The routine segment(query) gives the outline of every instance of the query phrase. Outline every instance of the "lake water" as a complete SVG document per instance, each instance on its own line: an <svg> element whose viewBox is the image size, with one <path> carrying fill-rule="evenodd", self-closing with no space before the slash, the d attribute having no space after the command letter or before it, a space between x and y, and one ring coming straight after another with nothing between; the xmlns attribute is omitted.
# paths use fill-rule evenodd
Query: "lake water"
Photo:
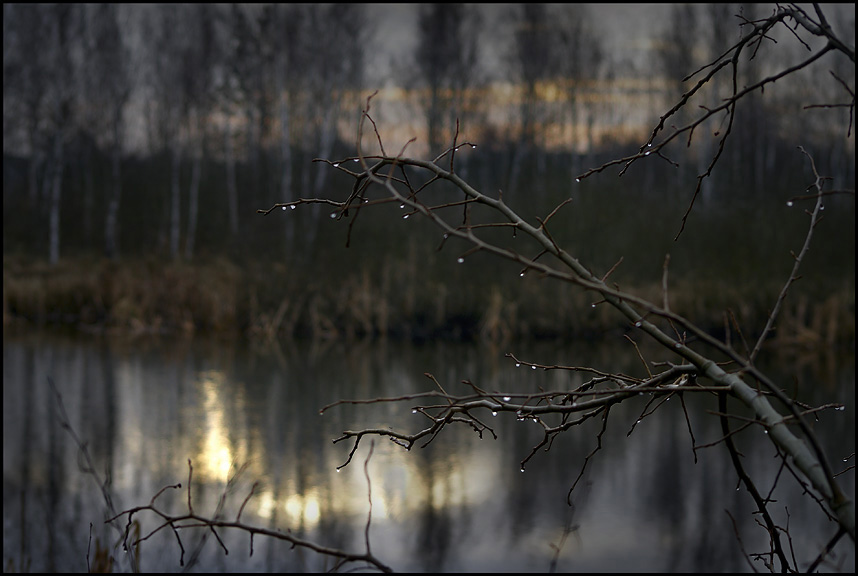
<svg viewBox="0 0 858 576"><path fill-rule="evenodd" d="M426 427L426 418L411 411L416 402L333 407L320 416L319 409L340 399L371 398L431 390L430 371L450 393L465 393L464 378L488 390L521 392L572 387L584 381L580 373L515 368L505 351L532 362L583 365L641 375L643 369L630 345L561 344L486 346L438 343L420 346L386 342L343 344L282 343L265 347L201 339L126 339L29 333L3 336L4 568L8 571L85 571L99 547L115 553L118 570L129 571L129 555L116 546L118 531L105 524L108 506L92 475L83 473L76 447L60 423L47 378L56 383L75 432L82 437L116 511L147 504L164 486L182 483L182 489L167 489L155 504L175 516L187 511L188 459L193 464L192 503L196 513L213 516L232 464L246 465L225 502L223 517L233 520L255 482L259 482L240 516L243 523L286 531L329 547L363 553L369 501L364 466L371 443L364 439L351 464L337 473L353 444L331 442L345 430L388 426L411 433ZM626 436L647 403L643 397L613 407L601 445L567 507L566 495L595 443L602 422L591 422L565 433L520 471L520 464L542 436L537 423L516 421L512 414L481 415L499 437L479 436L466 426L449 426L428 447L409 451L378 437L366 468L371 484L372 515L369 536L373 554L396 571L547 571L555 564L557 571L751 571L742 551L765 552L767 538L752 514L753 504L744 488L737 490L736 474L722 445L698 450L697 464L679 398L673 398ZM798 386L806 402L842 402L846 410L824 410L815 426L836 471L854 464L855 419L855 356L782 360L773 377ZM333 560L259 535L251 541L246 533L219 530L228 555L209 532L190 528L179 533L192 571L314 571L332 568ZM788 526L800 570L806 568L836 529L784 470L770 509L781 526ZM738 437L746 468L756 474L760 491L768 493L781 463L764 433L754 426ZM138 546L140 568L147 571L179 571L181 550L174 534L165 529ZM699 395L684 399L697 445L721 438L719 422L705 410L718 410L714 397ZM836 549L836 564L823 564L822 571L854 571L854 545L845 537ZM151 512L137 515L144 533L158 525ZM854 495L854 470L840 476L843 488ZM651 360L674 360L652 352Z"/></svg>

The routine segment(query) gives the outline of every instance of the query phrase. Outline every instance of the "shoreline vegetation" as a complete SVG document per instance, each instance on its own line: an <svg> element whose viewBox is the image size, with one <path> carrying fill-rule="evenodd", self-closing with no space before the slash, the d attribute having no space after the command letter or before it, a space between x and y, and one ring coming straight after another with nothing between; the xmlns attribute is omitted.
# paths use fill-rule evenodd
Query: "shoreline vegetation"
<svg viewBox="0 0 858 576"><path fill-rule="evenodd" d="M484 277L472 279L470 287L457 278L420 282L419 275L399 273L408 262L386 260L374 266L352 266L332 278L286 263L246 262L238 264L222 256L190 263L151 258L115 261L83 257L65 260L56 265L9 255L4 256L3 285L3 331L31 327L66 327L82 332L128 335L201 334L266 340L301 338L345 341L386 337L416 341L437 339L502 343L509 340L599 338L630 328L603 306L592 306L593 295L535 278L517 283L486 282ZM841 285L821 291L794 284L771 342L773 346L808 349L852 347L855 340L855 286L845 278ZM748 331L762 327L782 285L775 282L765 286L691 277L671 281L670 308L689 317L710 333L723 338L728 308L749 341L758 335ZM636 292L657 302L661 300L661 286L652 282Z"/></svg>

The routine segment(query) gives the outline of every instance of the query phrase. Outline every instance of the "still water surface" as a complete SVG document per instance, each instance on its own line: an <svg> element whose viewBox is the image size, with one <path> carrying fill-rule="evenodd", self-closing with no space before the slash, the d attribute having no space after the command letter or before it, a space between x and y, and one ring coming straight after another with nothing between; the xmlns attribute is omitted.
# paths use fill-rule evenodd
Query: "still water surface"
<svg viewBox="0 0 858 576"><path fill-rule="evenodd" d="M505 351L532 362L585 365L640 375L642 367L629 346L596 348L586 343L492 348L457 344L406 345L393 342L326 346L292 342L262 349L232 342L169 339L126 341L114 339L3 334L4 479L4 569L18 571L85 571L89 532L92 523L91 562L97 546L113 550L118 532L105 524L107 504L92 476L80 472L77 450L59 421L47 378L58 386L74 429L86 443L116 511L146 504L163 487L182 482L182 489L163 492L156 503L172 515L187 511L188 459L193 463L192 499L195 512L213 515L232 465L247 465L227 499L223 516L232 520L255 482L259 482L240 519L247 524L285 530L330 547L362 553L369 504L364 465L370 446L365 439L350 465L337 473L353 445L332 442L343 430L387 426L412 433L426 426L425 418L411 413L413 403L340 406L319 414L321 407L340 399L392 396L432 389L423 372L431 372L449 392L466 392L460 381L467 378L484 389L515 392L565 388L583 383L581 373L514 368ZM679 400L673 399L627 434L646 404L644 398L614 407L601 446L573 496L574 508L565 505L567 493L596 442L600 421L570 431L532 459L522 474L519 463L542 437L537 424L517 422L511 414L484 415L499 437L479 436L464 426L446 428L427 448L408 451L378 438L368 465L372 496L371 552L396 571L548 571L555 556L557 571L750 571L730 522L734 517L745 551L765 551L765 533L755 524L750 497L740 490L723 446L698 450L697 464ZM198 551L194 571L305 571L331 568L332 560L259 536L251 542L246 534L220 531L228 556L209 533L182 531L186 566ZM843 402L847 410L823 412L816 427L837 471L849 465L841 461L854 451L854 356L793 363L775 376L810 388L808 402ZM802 569L837 530L787 476L778 485L772 510L789 530ZM738 438L748 468L756 474L761 491L768 491L781 463L762 431L755 427ZM141 544L138 557L143 571L178 571L181 552L174 535L164 530ZM714 397L685 398L697 445L721 438L718 422L704 411L718 409ZM854 571L854 545L842 541L836 550L839 566L825 565L821 569ZM128 556L116 547L117 570L129 571ZM843 487L854 495L854 470L841 476ZM154 517L140 515L143 530L156 526Z"/></svg>

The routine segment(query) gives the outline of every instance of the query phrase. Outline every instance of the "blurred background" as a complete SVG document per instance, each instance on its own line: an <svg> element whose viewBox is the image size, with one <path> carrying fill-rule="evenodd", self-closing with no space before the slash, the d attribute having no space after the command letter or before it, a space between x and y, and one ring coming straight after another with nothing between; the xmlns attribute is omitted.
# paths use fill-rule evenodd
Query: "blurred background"
<svg viewBox="0 0 858 576"><path fill-rule="evenodd" d="M256 210L315 195L342 201L351 191L351 178L314 158L336 160L355 155L357 124L368 95L376 91L371 110L388 152L399 151L410 138L409 155L431 159L457 141L474 143L456 154L456 171L477 188L503 198L531 222L571 196L574 203L554 217L554 233L588 266L603 273L622 257L615 278L636 287L659 281L665 254L669 251L677 298L691 290L717 301L740 274L744 302L765 301L793 264L788 250L798 250L807 223L801 208L785 205L811 182L808 162L795 148L803 145L836 187L855 188L854 139L849 108L803 109L805 105L849 100L838 78L854 85L854 64L834 56L749 96L739 105L726 149L704 186L680 243L673 241L700 174L705 171L727 126L725 117L716 117L696 130L690 146L680 137L660 157L637 163L620 179L618 166L578 183L581 172L638 151L664 113L700 78L682 79L724 53L740 37L740 22L769 15L770 6L729 4L657 6L611 5L161 5L5 4L4 9L3 184L4 322L24 318L28 322L144 330L222 330L287 335L476 333L489 312L493 294L511 333L557 335L582 333L585 319L567 320L580 302L570 300L558 323L533 320L554 310L531 302L536 288L476 257L457 270L455 245L438 254L439 235L421 222L402 222L389 211L367 212L356 225L349 250L344 248L348 229L318 204L262 217ZM854 197L832 197L806 269L825 286L807 282L811 307L833 292L854 293ZM802 59L807 49L782 26L768 43L743 56L738 83L743 86ZM729 93L732 79L723 74L665 126L668 133ZM854 41L854 11L843 5L826 6L838 34ZM365 152L378 152L376 137L370 133L362 139Z"/></svg>

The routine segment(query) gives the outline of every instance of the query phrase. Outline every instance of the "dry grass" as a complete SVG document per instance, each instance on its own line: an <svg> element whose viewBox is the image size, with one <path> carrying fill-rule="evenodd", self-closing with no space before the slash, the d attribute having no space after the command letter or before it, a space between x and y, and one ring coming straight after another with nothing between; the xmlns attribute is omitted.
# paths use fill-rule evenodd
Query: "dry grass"
<svg viewBox="0 0 858 576"><path fill-rule="evenodd" d="M465 286L422 279L415 259L406 257L406 263L385 261L374 271L363 268L332 278L310 277L283 264L252 263L241 266L222 258L188 264L147 259L113 262L95 259L79 259L54 266L7 256L4 260L3 326L16 323L42 325L73 325L87 331L118 331L131 333L198 332L241 334L267 339L306 336L322 339L381 337L426 338L477 338L498 343L514 338L593 338L610 330L629 329L606 305L593 307L594 295L561 284L526 278L504 284L487 282ZM763 325L780 286L740 286L718 281L687 280L672 282L669 305L714 333L723 334L726 310L731 310L745 337L752 341ZM817 298L796 288L790 295L772 340L777 346L828 347L855 342L854 286L845 284ZM661 286L648 286L635 293L661 303Z"/></svg>

